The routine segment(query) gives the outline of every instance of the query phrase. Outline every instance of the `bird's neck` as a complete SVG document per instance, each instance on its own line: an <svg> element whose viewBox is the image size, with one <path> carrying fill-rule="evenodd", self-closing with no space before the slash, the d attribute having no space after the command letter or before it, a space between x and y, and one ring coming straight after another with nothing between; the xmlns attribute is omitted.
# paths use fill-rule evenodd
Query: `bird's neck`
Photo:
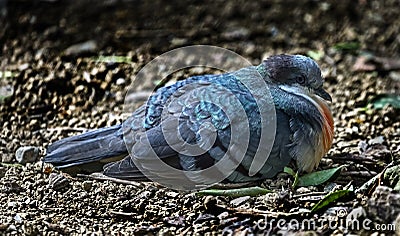
<svg viewBox="0 0 400 236"><path fill-rule="evenodd" d="M326 154L331 147L333 142L334 132L334 123L332 114L330 109L325 101L318 97L314 96L313 95L313 99L318 105L318 109L320 112L323 118L322 133L323 131L323 143L324 151Z"/></svg>

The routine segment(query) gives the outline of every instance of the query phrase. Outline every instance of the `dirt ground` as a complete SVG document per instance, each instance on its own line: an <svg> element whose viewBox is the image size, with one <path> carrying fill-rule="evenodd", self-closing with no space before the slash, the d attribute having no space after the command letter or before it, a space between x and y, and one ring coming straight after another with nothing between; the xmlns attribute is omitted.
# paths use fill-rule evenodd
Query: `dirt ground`
<svg viewBox="0 0 400 236"><path fill-rule="evenodd" d="M26 1L2 1L0 3L0 115L1 119L0 152L0 234L17 235L131 235L222 234L226 235L279 234L309 235L328 234L400 234L400 197L399 193L400 123L399 109L400 75L399 0L319 1L310 0L290 1L139 1L135 0L83 1L42 0ZM65 176L48 167L43 169L40 160L50 142L92 129L120 123L126 115L123 111L124 96L138 71L152 59L174 48L200 44L218 46L234 51L255 64L270 55L284 53L292 54L297 53L312 56L319 64L326 80L325 87L333 97L331 105L335 123L335 137L333 146L318 169L326 169L347 164L336 180L316 186L290 188L294 178L284 174L261 184L275 192L253 197L200 196L195 193L179 192L150 183L127 184L98 180L82 176L75 177ZM329 192L351 188L358 191L316 212L310 213L310 209ZM16 149L26 146L38 147L39 158L32 163L17 164ZM350 216L361 222L369 222L368 227L354 228L329 224ZM295 220L316 221L316 227L294 227ZM390 97L395 102L387 102Z"/></svg>

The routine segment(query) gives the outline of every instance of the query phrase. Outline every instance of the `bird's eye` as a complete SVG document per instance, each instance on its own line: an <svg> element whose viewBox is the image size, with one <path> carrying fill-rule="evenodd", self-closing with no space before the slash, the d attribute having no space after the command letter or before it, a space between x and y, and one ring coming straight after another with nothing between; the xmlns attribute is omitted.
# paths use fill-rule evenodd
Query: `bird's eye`
<svg viewBox="0 0 400 236"><path fill-rule="evenodd" d="M304 84L305 82L305 77L303 76L300 76L296 77L296 82L300 84Z"/></svg>

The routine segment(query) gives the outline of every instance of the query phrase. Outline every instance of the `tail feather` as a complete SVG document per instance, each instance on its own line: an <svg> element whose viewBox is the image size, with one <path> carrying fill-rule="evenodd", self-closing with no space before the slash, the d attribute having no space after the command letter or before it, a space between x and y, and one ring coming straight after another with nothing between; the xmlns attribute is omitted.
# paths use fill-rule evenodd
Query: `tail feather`
<svg viewBox="0 0 400 236"><path fill-rule="evenodd" d="M107 176L115 178L128 180L133 181L148 181L148 179L135 165L132 160L130 156L126 156L125 158L117 162L109 163L104 166L104 170L103 173Z"/></svg>
<svg viewBox="0 0 400 236"><path fill-rule="evenodd" d="M47 154L44 159L44 162L50 163L59 169L62 169L81 166L85 166L89 168L84 171L87 172L101 171L104 164L112 161L116 161L121 159L128 154L122 135L122 124L110 127L104 128L91 131L78 135L59 140L49 146L47 150Z"/></svg>

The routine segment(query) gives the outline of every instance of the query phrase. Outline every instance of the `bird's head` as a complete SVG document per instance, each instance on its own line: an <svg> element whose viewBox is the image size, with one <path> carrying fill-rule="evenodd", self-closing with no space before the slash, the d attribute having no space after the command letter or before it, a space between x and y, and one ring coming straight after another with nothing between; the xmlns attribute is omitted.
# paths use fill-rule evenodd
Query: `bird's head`
<svg viewBox="0 0 400 236"><path fill-rule="evenodd" d="M299 104L295 102L301 103L302 99L305 99L312 103L319 110L319 114L310 113L305 110L297 111L303 113L303 117L307 117L309 123L320 120L321 128L321 132L317 134L320 145L315 149L315 154L314 158L308 158L308 156L302 156L297 159L297 163L304 170L310 172L313 168L317 166L323 155L328 152L332 144L334 133L334 123L332 115L326 101L332 101L331 97L323 88L323 80L320 69L316 62L309 57L298 55L276 55L268 58L260 65L265 76L267 82L281 90L292 95L287 97L297 97L300 99L292 99L289 103L296 108Z"/></svg>
<svg viewBox="0 0 400 236"><path fill-rule="evenodd" d="M331 96L323 89L323 84L324 80L321 75L321 70L315 61L308 57L300 55L276 55L268 58L261 64L266 71L271 82L288 92L299 94L317 95L325 100L330 101L332 100Z"/></svg>

